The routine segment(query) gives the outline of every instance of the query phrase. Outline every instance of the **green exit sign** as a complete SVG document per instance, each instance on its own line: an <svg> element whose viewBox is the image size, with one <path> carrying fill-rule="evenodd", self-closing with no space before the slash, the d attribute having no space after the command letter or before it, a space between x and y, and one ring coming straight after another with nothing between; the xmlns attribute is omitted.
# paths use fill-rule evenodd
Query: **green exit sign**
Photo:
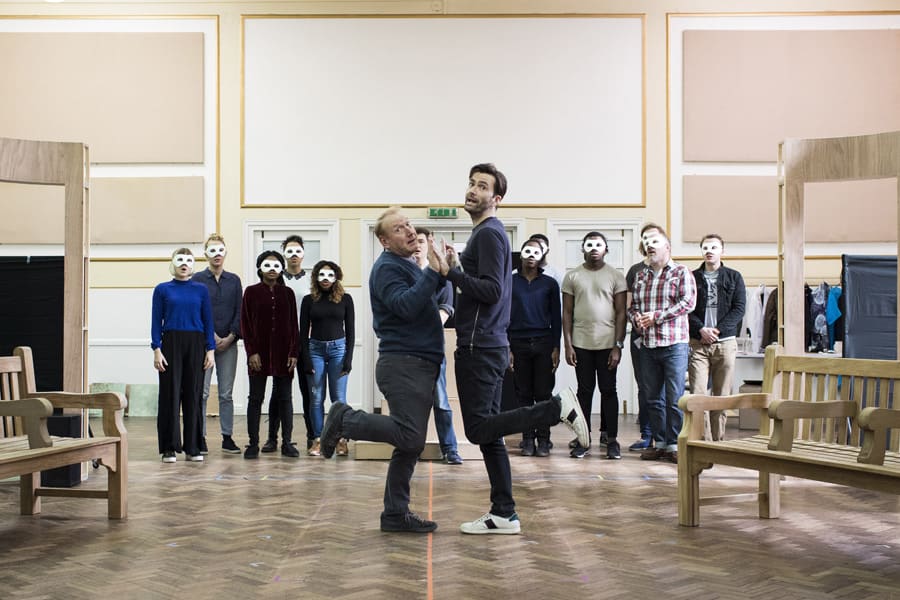
<svg viewBox="0 0 900 600"><path fill-rule="evenodd" d="M428 208L428 218L446 218L453 219L457 218L457 208Z"/></svg>

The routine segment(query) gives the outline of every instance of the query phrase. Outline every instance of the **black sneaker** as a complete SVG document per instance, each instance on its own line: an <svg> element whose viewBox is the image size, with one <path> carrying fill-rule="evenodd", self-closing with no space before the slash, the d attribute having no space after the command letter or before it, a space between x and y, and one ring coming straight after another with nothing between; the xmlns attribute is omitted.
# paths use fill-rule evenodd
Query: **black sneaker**
<svg viewBox="0 0 900 600"><path fill-rule="evenodd" d="M539 439L535 451L535 457L547 457L550 453L551 443L549 440Z"/></svg>
<svg viewBox="0 0 900 600"><path fill-rule="evenodd" d="M582 446L580 444L573 449L572 449L570 453L570 457L578 459L583 458L591 453L588 447Z"/></svg>
<svg viewBox="0 0 900 600"><path fill-rule="evenodd" d="M295 446L290 443L282 444L281 449L281 454L284 456L294 458L299 457L299 452Z"/></svg>
<svg viewBox="0 0 900 600"><path fill-rule="evenodd" d="M241 452L240 448L237 446L230 435L223 435L222 448L223 452L234 454L240 454Z"/></svg>
<svg viewBox="0 0 900 600"><path fill-rule="evenodd" d="M389 517L381 516L380 527L382 532L430 533L437 529L437 523L424 519L412 512L408 512L404 515L396 517Z"/></svg>
<svg viewBox="0 0 900 600"><path fill-rule="evenodd" d="M321 433L320 440L320 450L323 457L327 459L333 456L338 443L343 436L343 420L346 413L352 409L345 403L341 402L333 402L326 417Z"/></svg>
<svg viewBox="0 0 900 600"><path fill-rule="evenodd" d="M207 445L205 436L204 436L200 438L199 445L199 453L202 455L207 455L208 453L208 447Z"/></svg>
<svg viewBox="0 0 900 600"><path fill-rule="evenodd" d="M244 455L244 459L254 459L258 458L259 454L259 446L256 444L249 444L246 448Z"/></svg>
<svg viewBox="0 0 900 600"><path fill-rule="evenodd" d="M600 431L599 441L599 445L601 448L607 446L608 444L608 435L606 431Z"/></svg>
<svg viewBox="0 0 900 600"><path fill-rule="evenodd" d="M269 453L274 452L278 449L278 445L276 440L272 439L268 439L261 449L262 453Z"/></svg>
<svg viewBox="0 0 900 600"><path fill-rule="evenodd" d="M523 439L521 449L521 455L524 456L530 457L535 455L535 439Z"/></svg>
<svg viewBox="0 0 900 600"><path fill-rule="evenodd" d="M616 441L609 441L607 445L606 455L607 459L614 460L621 459L621 455L620 444Z"/></svg>

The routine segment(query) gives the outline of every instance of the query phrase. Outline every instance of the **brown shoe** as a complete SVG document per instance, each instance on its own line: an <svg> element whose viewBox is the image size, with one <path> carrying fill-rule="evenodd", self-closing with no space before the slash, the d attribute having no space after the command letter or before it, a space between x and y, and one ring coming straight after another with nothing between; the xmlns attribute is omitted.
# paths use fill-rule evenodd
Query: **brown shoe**
<svg viewBox="0 0 900 600"><path fill-rule="evenodd" d="M320 438L316 438L313 442L313 444L308 451L309 456L321 456L320 442Z"/></svg>
<svg viewBox="0 0 900 600"><path fill-rule="evenodd" d="M641 460L659 460L663 459L666 453L664 449L651 448L647 448L641 452L640 457Z"/></svg>
<svg viewBox="0 0 900 600"><path fill-rule="evenodd" d="M336 456L348 456L348 445L347 440L342 438L338 441L336 449Z"/></svg>
<svg viewBox="0 0 900 600"><path fill-rule="evenodd" d="M675 464L677 464L678 460L678 452L676 451L672 451L670 452L666 452L664 457L663 459Z"/></svg>

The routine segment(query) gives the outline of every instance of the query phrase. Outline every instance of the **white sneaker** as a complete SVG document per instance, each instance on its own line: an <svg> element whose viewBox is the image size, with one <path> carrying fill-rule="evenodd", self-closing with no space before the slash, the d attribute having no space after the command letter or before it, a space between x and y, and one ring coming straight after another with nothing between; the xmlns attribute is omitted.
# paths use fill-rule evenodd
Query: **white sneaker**
<svg viewBox="0 0 900 600"><path fill-rule="evenodd" d="M465 534L499 534L514 535L519 534L521 530L519 518L515 513L508 518L501 517L488 512L476 520L471 522L462 523L460 526L460 531Z"/></svg>
<svg viewBox="0 0 900 600"><path fill-rule="evenodd" d="M177 461L175 452L164 452L161 459L163 463L175 463Z"/></svg>
<svg viewBox="0 0 900 600"><path fill-rule="evenodd" d="M201 462L205 459L202 455L198 454L199 455L187 455L187 459L188 461L197 462Z"/></svg>
<svg viewBox="0 0 900 600"><path fill-rule="evenodd" d="M560 417L560 421L572 429L576 435L580 445L586 448L590 446L590 434L588 426L575 393L571 388L566 388L558 394L561 406Z"/></svg>

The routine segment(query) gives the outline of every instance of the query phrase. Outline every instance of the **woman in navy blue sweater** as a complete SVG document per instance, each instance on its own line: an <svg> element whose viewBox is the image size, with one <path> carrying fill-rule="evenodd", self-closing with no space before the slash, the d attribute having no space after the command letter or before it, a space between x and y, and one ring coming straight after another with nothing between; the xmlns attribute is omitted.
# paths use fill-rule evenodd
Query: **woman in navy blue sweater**
<svg viewBox="0 0 900 600"><path fill-rule="evenodd" d="M214 364L215 342L211 303L206 285L191 280L194 263L192 252L185 247L174 251L169 269L174 278L155 287L152 300L151 345L154 352L154 366L159 373L159 390L157 426L159 450L164 463L176 463L176 453L184 451L189 461L203 461L199 446L202 435L202 416L200 409L204 376L204 371ZM183 436L179 434L179 407L183 415Z"/></svg>
<svg viewBox="0 0 900 600"><path fill-rule="evenodd" d="M538 240L527 240L521 249L521 267L512 277L512 299L508 334L510 346L510 365L512 369L516 395L520 406L529 406L551 398L555 380L555 372L558 365L561 329L561 306L559 286L555 279L541 272L546 259L544 251ZM522 456L548 456L550 449L550 426L523 431Z"/></svg>

